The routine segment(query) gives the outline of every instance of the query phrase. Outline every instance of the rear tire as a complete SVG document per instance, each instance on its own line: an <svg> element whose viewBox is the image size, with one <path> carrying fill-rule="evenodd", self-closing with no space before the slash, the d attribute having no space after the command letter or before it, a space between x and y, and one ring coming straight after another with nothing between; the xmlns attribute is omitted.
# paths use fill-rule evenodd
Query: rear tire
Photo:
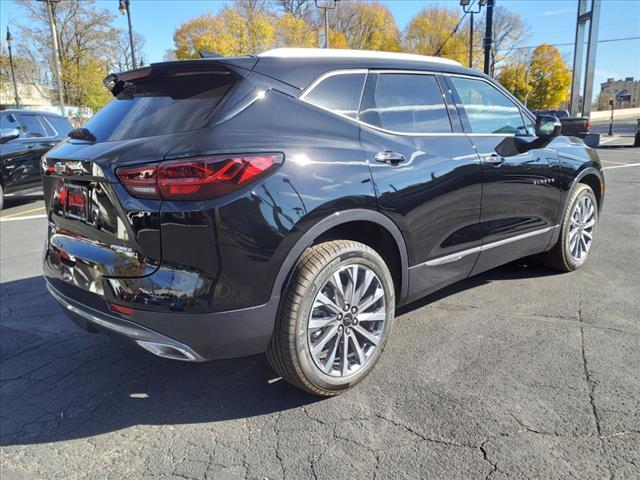
<svg viewBox="0 0 640 480"><path fill-rule="evenodd" d="M579 183L571 193L566 205L558 241L552 249L541 256L543 263L548 267L564 272L569 272L580 268L585 262L591 249L597 225L598 217L597 201L594 192L588 185Z"/></svg>
<svg viewBox="0 0 640 480"><path fill-rule="evenodd" d="M282 300L271 343L266 354L272 367L288 382L314 395L328 397L336 395L361 381L373 368L380 358L390 334L395 310L395 295L392 277L384 261L374 250L363 244L354 241L338 240L315 245L306 250L293 270L288 287Z"/></svg>

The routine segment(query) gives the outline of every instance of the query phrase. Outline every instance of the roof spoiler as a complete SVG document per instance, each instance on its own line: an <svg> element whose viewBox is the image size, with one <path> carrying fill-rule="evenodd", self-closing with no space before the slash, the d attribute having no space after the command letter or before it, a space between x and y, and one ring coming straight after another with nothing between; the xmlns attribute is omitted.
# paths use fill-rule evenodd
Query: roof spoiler
<svg viewBox="0 0 640 480"><path fill-rule="evenodd" d="M156 63L138 69L115 73L111 73L103 79L103 83L108 90L116 97L124 88L126 83L157 74L167 73L174 71L210 71L212 66L222 67L232 72L242 78L247 76L259 60L258 57L252 56L224 57L220 56L213 52L201 51L200 55L206 55L199 59L173 61Z"/></svg>

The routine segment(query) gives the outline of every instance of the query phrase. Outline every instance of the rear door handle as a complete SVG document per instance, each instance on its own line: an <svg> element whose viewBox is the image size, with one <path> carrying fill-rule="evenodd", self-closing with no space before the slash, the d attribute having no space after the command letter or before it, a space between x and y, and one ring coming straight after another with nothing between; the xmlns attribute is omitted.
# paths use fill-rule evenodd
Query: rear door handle
<svg viewBox="0 0 640 480"><path fill-rule="evenodd" d="M374 158L377 162L386 163L392 165L396 165L404 161L405 159L404 155L396 152L390 151L384 151L376 154Z"/></svg>
<svg viewBox="0 0 640 480"><path fill-rule="evenodd" d="M499 155L495 154L491 154L491 155L485 157L483 163L488 164L494 165L495 166L499 166L505 162L505 158Z"/></svg>

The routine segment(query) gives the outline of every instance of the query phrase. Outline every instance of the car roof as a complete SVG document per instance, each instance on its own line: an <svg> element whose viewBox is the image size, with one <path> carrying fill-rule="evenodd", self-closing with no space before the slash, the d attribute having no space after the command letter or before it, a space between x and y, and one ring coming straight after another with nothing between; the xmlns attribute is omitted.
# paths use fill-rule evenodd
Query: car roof
<svg viewBox="0 0 640 480"><path fill-rule="evenodd" d="M275 78L300 89L307 87L311 82L321 75L332 70L353 69L389 69L412 70L455 73L479 76L485 76L480 71L462 66L459 62L439 57L435 57L403 53L342 49L281 48L267 51L258 55L258 61L253 70L259 73Z"/></svg>
<svg viewBox="0 0 640 480"><path fill-rule="evenodd" d="M59 114L52 112L36 110L28 109L5 109L0 111L0 113L19 113L17 114L24 113L35 114L43 116L50 116L52 117L67 118Z"/></svg>

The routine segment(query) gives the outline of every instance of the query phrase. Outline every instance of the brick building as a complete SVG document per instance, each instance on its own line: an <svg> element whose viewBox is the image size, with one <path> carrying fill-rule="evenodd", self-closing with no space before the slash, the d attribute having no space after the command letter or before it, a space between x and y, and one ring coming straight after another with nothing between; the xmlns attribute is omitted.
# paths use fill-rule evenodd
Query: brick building
<svg viewBox="0 0 640 480"><path fill-rule="evenodd" d="M615 99L615 108L633 108L640 107L640 80L634 80L634 77L627 77L623 80L616 80L612 78L608 78L606 82L601 83L601 90L598 99L598 110L609 109L609 100Z"/></svg>

